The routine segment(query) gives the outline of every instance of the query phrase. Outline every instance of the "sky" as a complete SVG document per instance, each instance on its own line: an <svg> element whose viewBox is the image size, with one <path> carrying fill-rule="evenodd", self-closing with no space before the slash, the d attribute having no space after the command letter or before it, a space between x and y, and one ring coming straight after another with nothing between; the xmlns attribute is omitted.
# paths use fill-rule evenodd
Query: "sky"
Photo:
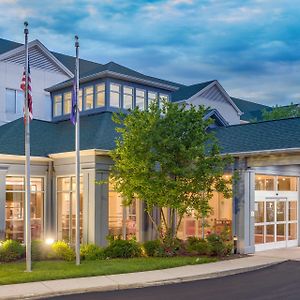
<svg viewBox="0 0 300 300"><path fill-rule="evenodd" d="M0 37L23 43L23 21L29 21L30 40L38 39L50 50L74 56L74 35L78 34L80 41L80 57L101 63L113 61L152 76L185 84L192 84L217 79L230 95L269 105L285 105L291 103L300 103L300 0L181 0L150 1L138 0L51 0L0 0Z"/></svg>

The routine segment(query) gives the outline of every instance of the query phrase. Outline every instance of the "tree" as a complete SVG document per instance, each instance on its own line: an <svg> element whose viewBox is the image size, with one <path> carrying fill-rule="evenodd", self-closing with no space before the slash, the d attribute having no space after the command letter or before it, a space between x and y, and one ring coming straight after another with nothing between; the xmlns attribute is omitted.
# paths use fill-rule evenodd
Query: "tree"
<svg viewBox="0 0 300 300"><path fill-rule="evenodd" d="M263 121L264 120L275 120L287 118L296 117L300 117L300 106L292 103L290 105L286 106L279 106L277 105L272 108L272 110L268 110L264 109L262 112Z"/></svg>
<svg viewBox="0 0 300 300"><path fill-rule="evenodd" d="M168 237L175 237L183 216L194 210L199 217L207 216L210 211L209 201L212 197L214 190L223 193L225 197L229 197L231 193L230 181L223 177L225 168L231 163L231 158L227 156L221 156L217 141L209 127L212 123L211 119L205 120L206 109L202 106L196 107L176 104L165 102L161 109L157 103L152 103L148 111L141 111L137 108L127 114L118 113L113 116L114 122L118 124L117 130L121 135L116 141L116 148L112 152L112 157L115 163L112 172L112 177L116 190L121 193L125 205L130 205L134 199L141 200L145 203L145 209L148 215L161 239ZM157 224L152 215L154 207L160 211L161 222ZM165 208L168 208L169 219Z"/></svg>

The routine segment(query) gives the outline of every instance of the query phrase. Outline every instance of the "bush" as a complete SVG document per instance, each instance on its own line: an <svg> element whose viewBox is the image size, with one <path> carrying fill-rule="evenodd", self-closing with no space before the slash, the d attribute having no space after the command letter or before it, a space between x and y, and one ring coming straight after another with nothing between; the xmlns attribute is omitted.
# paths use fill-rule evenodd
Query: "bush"
<svg viewBox="0 0 300 300"><path fill-rule="evenodd" d="M163 240L164 256L173 256L180 255L184 254L186 250L183 241L177 238L169 237L168 237Z"/></svg>
<svg viewBox="0 0 300 300"><path fill-rule="evenodd" d="M53 252L50 245L46 245L44 241L40 240L33 240L32 243L31 247L32 251L31 250L32 260L38 261L43 260L45 260L51 258L51 256L53 256L52 252Z"/></svg>
<svg viewBox="0 0 300 300"><path fill-rule="evenodd" d="M75 259L75 253L74 251L66 242L62 241L58 241L54 243L51 248L52 248L54 256L54 258L60 259L68 261L71 261Z"/></svg>
<svg viewBox="0 0 300 300"><path fill-rule="evenodd" d="M163 245L160 240L152 240L145 242L143 245L143 247L147 256L152 257L161 257L165 256L165 253Z"/></svg>
<svg viewBox="0 0 300 300"><path fill-rule="evenodd" d="M135 239L129 240L123 240L119 237L116 239L109 239L109 246L108 246L104 249L104 253L106 257L113 258L128 258L139 257L142 255L142 251L141 247L139 243L137 243Z"/></svg>
<svg viewBox="0 0 300 300"><path fill-rule="evenodd" d="M210 256L211 255L219 256L223 256L228 254L228 252L225 241L222 239L220 235L215 234L211 234L207 236L208 248Z"/></svg>
<svg viewBox="0 0 300 300"><path fill-rule="evenodd" d="M207 255L209 252L208 242L204 239L199 238L195 237L189 237L187 241L187 248L188 252L193 253L195 253L199 255Z"/></svg>
<svg viewBox="0 0 300 300"><path fill-rule="evenodd" d="M99 246L93 244L90 244L86 245L82 245L80 249L80 255L82 259L89 260L95 260L104 259L106 258L105 255L104 249L99 247Z"/></svg>
<svg viewBox="0 0 300 300"><path fill-rule="evenodd" d="M20 244L19 242L12 240L7 240L0 244L0 261L5 262L9 262L17 260L23 257L25 252L25 247Z"/></svg>

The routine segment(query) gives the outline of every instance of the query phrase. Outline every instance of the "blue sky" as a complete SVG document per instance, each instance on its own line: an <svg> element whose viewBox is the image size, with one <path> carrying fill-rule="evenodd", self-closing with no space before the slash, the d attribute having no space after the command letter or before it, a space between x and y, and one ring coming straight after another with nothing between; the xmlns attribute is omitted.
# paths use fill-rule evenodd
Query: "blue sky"
<svg viewBox="0 0 300 300"><path fill-rule="evenodd" d="M80 57L103 63L113 61L150 75L187 84L192 84L217 78L230 95L272 105L277 104L283 105L292 102L300 102L300 1L296 0L170 0L161 1L123 0L76 0L29 0L25 1L11 0L0 0L0 37L23 42L23 21L28 20L30 24L30 39L38 39L51 50L73 55L73 34L78 34L80 38Z"/></svg>

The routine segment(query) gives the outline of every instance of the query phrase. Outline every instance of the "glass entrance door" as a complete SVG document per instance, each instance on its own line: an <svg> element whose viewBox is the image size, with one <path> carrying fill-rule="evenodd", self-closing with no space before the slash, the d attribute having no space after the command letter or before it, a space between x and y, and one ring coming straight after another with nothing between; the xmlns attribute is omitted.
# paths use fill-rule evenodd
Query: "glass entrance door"
<svg viewBox="0 0 300 300"><path fill-rule="evenodd" d="M256 175L255 208L255 226L254 230L255 246L255 251L294 246L297 246L298 242L298 236L297 232L298 222L298 199L297 184L292 182L294 180L296 183L297 177L292 177L268 176ZM262 190L257 187L272 187L272 190ZM266 182L264 184L257 182L262 179ZM282 191L282 187L287 190ZM281 180L283 184L281 186L280 182Z"/></svg>

